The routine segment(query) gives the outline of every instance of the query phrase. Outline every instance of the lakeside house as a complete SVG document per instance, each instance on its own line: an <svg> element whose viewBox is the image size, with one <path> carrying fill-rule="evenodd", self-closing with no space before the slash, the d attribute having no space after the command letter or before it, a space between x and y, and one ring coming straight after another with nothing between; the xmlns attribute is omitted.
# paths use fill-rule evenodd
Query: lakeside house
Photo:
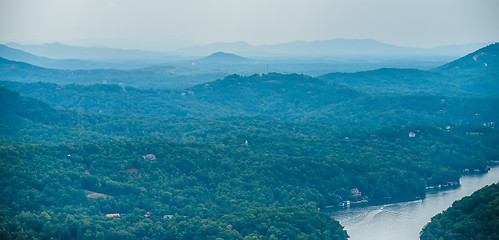
<svg viewBox="0 0 499 240"><path fill-rule="evenodd" d="M362 195L358 188L352 188L350 191L352 196L356 198L361 197Z"/></svg>

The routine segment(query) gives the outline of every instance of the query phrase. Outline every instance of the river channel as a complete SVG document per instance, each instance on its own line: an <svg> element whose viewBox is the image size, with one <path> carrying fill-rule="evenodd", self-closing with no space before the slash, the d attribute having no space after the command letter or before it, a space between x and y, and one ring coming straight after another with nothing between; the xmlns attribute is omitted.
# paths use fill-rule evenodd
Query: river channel
<svg viewBox="0 0 499 240"><path fill-rule="evenodd" d="M499 181L499 167L493 167L487 174L479 175L469 175L461 178L461 186L455 189L442 191L429 192L424 200L388 204L376 206L354 207L333 211L329 213L344 226L351 240L415 240L419 239L419 233L424 226L430 221L433 216L441 212L451 206L453 202L471 194L475 191L485 186Z"/></svg>

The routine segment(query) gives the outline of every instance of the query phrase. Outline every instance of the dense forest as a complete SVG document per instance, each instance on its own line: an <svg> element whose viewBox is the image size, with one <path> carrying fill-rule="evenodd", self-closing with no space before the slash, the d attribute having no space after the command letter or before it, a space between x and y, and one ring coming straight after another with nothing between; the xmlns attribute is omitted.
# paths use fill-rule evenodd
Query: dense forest
<svg viewBox="0 0 499 240"><path fill-rule="evenodd" d="M138 239L345 239L349 236L338 223L324 212L347 203L362 204L424 198L427 190L435 186L457 187L461 176L469 172L482 174L499 159L499 134L494 126L499 117L497 95L479 91L482 85L469 83L478 79L469 70L462 73L452 72L453 80L469 81L454 90L447 85L431 84L417 92L409 92L402 84L395 93L375 92L323 78L315 78L300 74L257 74L248 76L230 75L218 80L180 89L141 89L128 86L109 84L77 85L47 80L32 83L9 81L0 81L0 157L1 161L0 234L2 239ZM447 70L435 69L428 79L417 82L422 85L433 81L432 75L452 76ZM480 50L487 56L495 54L496 44ZM476 91L475 95L463 96L462 92ZM483 79L495 79L492 72ZM490 90L499 84L496 80Z"/></svg>
<svg viewBox="0 0 499 240"><path fill-rule="evenodd" d="M367 94L339 85L333 85L321 80L298 74L286 75L273 73L261 75L244 76L232 75L220 80L181 90L145 90L128 87L124 88L116 85L106 85L102 84L86 86L76 85L59 85L51 83L32 83L0 82L0 84L25 96L36 98L57 108L71 110L82 113L100 113L114 115L126 114L156 116L216 118L238 116L265 116L276 119L307 122L313 121L328 122L336 125L353 124L374 128L382 126L420 124L424 125L469 124L480 124L493 121L499 114L494 108L499 102L498 98L488 97L464 97L429 95L381 96Z"/></svg>
<svg viewBox="0 0 499 240"><path fill-rule="evenodd" d="M421 231L421 240L442 239L468 240L466 239L488 240L499 239L499 234L497 230L499 227L499 186L497 183L485 187L477 191L471 195L453 203L450 208L432 218L432 221Z"/></svg>
<svg viewBox="0 0 499 240"><path fill-rule="evenodd" d="M43 218L38 214L46 214L56 222L69 216L75 219L95 219L105 214L121 213L122 217L114 228L116 232L104 230L108 220L91 221L88 229L75 220L72 231L68 222L58 227L67 230L67 236L115 236L123 238L119 231L125 231L131 238L144 236L129 230L147 221L153 224L165 224L164 217L174 216L160 235L188 239L187 233L197 236L208 236L207 232L192 231L196 226L186 227L184 232L171 232L167 230L181 222L202 221L195 224L215 229L214 235L221 236L228 229L219 227L232 224L234 230L242 230L234 238L254 235L271 237L270 229L274 224L268 224L265 230L252 225L247 231L235 223L248 221L234 217L229 221L221 221L234 212L241 212L236 216L248 216L248 211L268 212L271 208L277 214L290 214L289 206L298 206L309 210L291 209L314 219L322 215L316 209L335 206L344 201L379 200L390 198L424 197L426 186L458 181L462 169L484 169L488 163L486 159L497 153L497 134L491 128L478 128L484 135L476 136L466 135L466 129L455 129L448 131L433 127L398 127L382 128L373 134L361 131L346 132L320 124L284 123L270 119L249 118L245 119L234 118L204 123L201 118L184 122L173 119L170 127L164 127L171 135L164 137L182 141L157 140L94 142L47 145L5 144L2 153L3 164L2 185L6 186L2 201L6 210L5 216L22 216L5 220L13 227L27 220L23 218L29 212L39 227L34 229L25 228L33 223L25 224L22 232L15 228L4 229L14 237L41 233L53 236L49 231L55 226L48 225L43 229ZM292 226L275 224L280 231L291 231L288 236L298 236L303 231L305 239L315 238L308 234L318 234L325 230L344 237L338 224L327 220L324 225L337 228L305 231ZM58 126L57 131L39 128L32 141L47 142L52 138L71 136L66 131L74 131L71 127ZM105 123L94 132L117 132L112 130L127 122ZM421 135L411 140L406 133L414 128ZM40 121L57 124L64 122L42 116ZM54 111L62 118L67 117L71 126L71 113ZM35 112L24 116L33 119L41 115ZM358 189L362 195L354 196L351 189ZM144 220L147 211L155 215ZM192 129L193 125L207 129ZM66 141L74 141L68 137Z"/></svg>

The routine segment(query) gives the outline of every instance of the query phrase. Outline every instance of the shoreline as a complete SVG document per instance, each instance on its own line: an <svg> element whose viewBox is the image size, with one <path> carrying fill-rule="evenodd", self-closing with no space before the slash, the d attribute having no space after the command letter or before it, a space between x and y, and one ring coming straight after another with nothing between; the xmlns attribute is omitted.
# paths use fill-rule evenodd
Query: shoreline
<svg viewBox="0 0 499 240"><path fill-rule="evenodd" d="M434 194L454 190L461 188L461 179L464 177L476 177L483 176L489 173L490 170L486 171L487 172L482 172L462 174L458 180L457 185L454 183L450 185L433 186L433 188L428 188L432 186L426 186L426 191L424 196L408 197L399 197L383 199L374 200L370 201L366 200L354 201L356 202L348 201L344 201L345 205L333 205L325 206L324 209L320 208L319 211L328 213L352 208L356 208L374 206L379 206L388 204L392 204L408 202L418 201L426 199L428 194ZM497 165L490 168L497 168ZM346 202L350 202L347 205Z"/></svg>
<svg viewBox="0 0 499 240"><path fill-rule="evenodd" d="M418 240L421 229L437 214L449 208L454 202L472 194L485 186L499 182L499 167L494 167L486 174L465 174L460 178L461 186L457 188L427 191L424 198L416 199L390 199L393 201L373 202L362 205L355 205L350 207L340 208L339 207L326 209L324 212L334 219L340 222L352 239L361 240L397 240L401 239L414 240Z"/></svg>

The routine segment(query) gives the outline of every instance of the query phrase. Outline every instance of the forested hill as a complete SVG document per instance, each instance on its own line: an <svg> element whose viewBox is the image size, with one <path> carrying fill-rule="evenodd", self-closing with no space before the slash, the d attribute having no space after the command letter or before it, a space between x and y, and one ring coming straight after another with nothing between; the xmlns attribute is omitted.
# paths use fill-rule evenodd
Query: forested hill
<svg viewBox="0 0 499 240"><path fill-rule="evenodd" d="M405 95L410 94L425 95L490 97L499 98L499 42L480 49L464 57L435 69L429 71L425 71L413 69L381 69L370 71L351 73L332 73L323 75L318 77L329 82L345 85L353 88L359 91L379 95Z"/></svg>
<svg viewBox="0 0 499 240"><path fill-rule="evenodd" d="M447 95L447 92L443 89L449 89L450 85L439 82L443 78L442 74L414 69L405 69L384 68L380 69L353 73L332 73L320 76L319 78L333 83L345 85L364 92L379 94L404 95L424 94L431 95L435 94L440 95Z"/></svg>
<svg viewBox="0 0 499 240"><path fill-rule="evenodd" d="M8 125L10 124L26 120L38 123L47 124L53 124L57 121L66 121L72 113L68 111L64 111L56 110L45 103L31 98L20 96L19 93L8 90L4 87L0 86L0 113L2 117L0 121L4 123L0 127L13 127Z"/></svg>
<svg viewBox="0 0 499 240"><path fill-rule="evenodd" d="M232 109L238 109L256 114L269 114L285 111L293 111L303 112L318 108L322 106L357 98L360 94L351 89L340 86L331 85L321 80L304 75L296 74L288 74L288 75L273 73L259 75L254 75L246 77L235 75L228 76L223 79L197 86L187 89L183 92L194 101L202 101L219 105L225 105Z"/></svg>
<svg viewBox="0 0 499 240"><path fill-rule="evenodd" d="M499 184L497 183L485 187L477 191L470 196L464 198L453 203L450 208L432 218L431 222L427 224L421 232L420 240L447 239L465 240L472 239L499 239Z"/></svg>
<svg viewBox="0 0 499 240"><path fill-rule="evenodd" d="M103 84L86 86L74 85L60 85L45 83L35 83L25 84L13 82L0 82L0 84L20 93L48 103L53 107L71 110L82 113L127 114L138 114L155 116L200 117L265 116L281 120L319 121L345 125L354 124L358 126L377 127L389 125L428 124L436 125L457 124L480 125L484 122L496 122L499 114L495 109L499 99L481 98L413 95L409 96L374 96L359 92L340 85L327 83L322 80L303 75L294 74L288 75L272 73L272 74L245 76L232 75L220 80L181 90L141 90L129 87L124 88L120 86Z"/></svg>
<svg viewBox="0 0 499 240"><path fill-rule="evenodd" d="M11 82L3 82L2 84L27 96L33 97L49 103L53 106L75 110L81 112L127 113L157 115L182 116L209 116L213 117L266 115L274 117L292 119L304 117L304 113L312 111L324 106L350 100L361 95L355 91L344 87L327 84L326 82L308 76L295 74L288 75L276 74L269 74L244 77L236 75L229 76L221 80L200 85L182 90L142 90L129 87L124 88L117 85L108 85L102 84L86 86L74 85L59 86L54 84L37 83L31 84L22 84Z"/></svg>
<svg viewBox="0 0 499 240"><path fill-rule="evenodd" d="M478 50L454 61L437 68L434 71L452 75L461 74L477 74L481 75L486 74L499 73L499 43L494 43Z"/></svg>

